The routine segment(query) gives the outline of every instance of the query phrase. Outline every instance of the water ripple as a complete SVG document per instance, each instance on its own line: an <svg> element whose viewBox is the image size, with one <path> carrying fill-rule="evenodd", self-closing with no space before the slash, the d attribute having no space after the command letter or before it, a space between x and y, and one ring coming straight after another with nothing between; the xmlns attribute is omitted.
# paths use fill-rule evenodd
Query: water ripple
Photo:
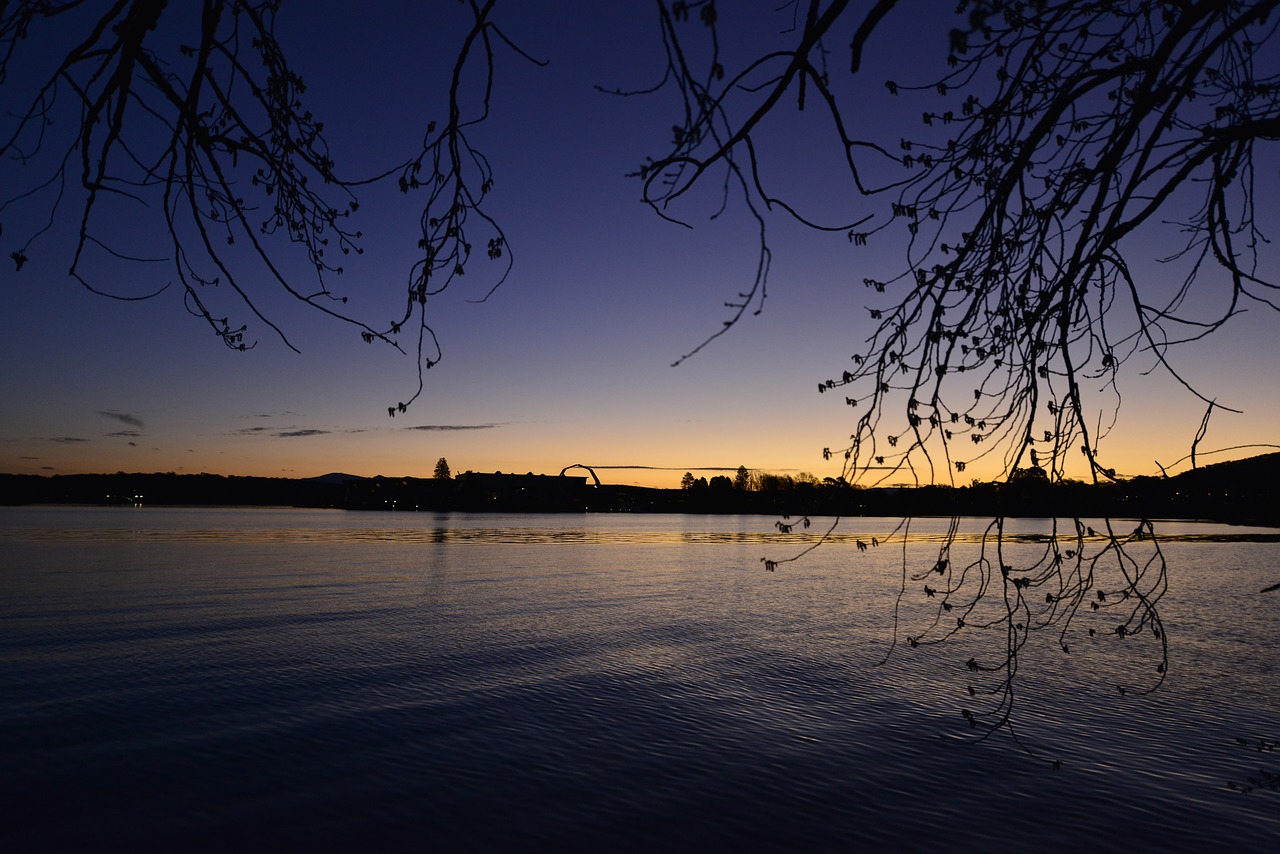
<svg viewBox="0 0 1280 854"><path fill-rule="evenodd" d="M305 544L483 544L506 545L663 545L668 546L760 544L805 547L821 542L842 546L867 545L873 537L879 545L924 544L980 544L989 536L982 531L893 533L893 524L867 529L863 520L849 520L845 525L856 530L824 532L816 530L775 532L763 518L759 530L701 531L578 529L559 527L475 527L461 528L405 526L372 527L353 524L328 528L302 529L287 527L244 530L224 528L165 528L113 527L97 529L40 527L26 528L0 528L0 541L39 542L191 543L284 545ZM1256 530L1197 532L1157 530L1158 540L1168 543L1280 543L1280 533ZM1005 532L1004 543L1037 544L1050 542L1053 536L1046 532ZM1109 538L1100 534L1081 538L1084 543L1106 543ZM1116 533L1122 539L1128 531Z"/></svg>
<svg viewBox="0 0 1280 854"><path fill-rule="evenodd" d="M1184 527L1168 550L1173 585L1165 608L1174 666L1165 687L1149 698L1120 697L1113 684L1144 661L1137 646L1083 639L1073 657L1050 645L1026 648L1018 705L1019 735L1039 760L1005 737L963 745L964 645L905 650L878 666L891 638L900 549L848 554L879 520L853 520L838 546L768 574L757 563L762 544L811 542L816 533L761 533L762 519L593 517L452 519L264 514L207 519L192 515L108 520L95 530L51 523L0 526L0 747L4 850L101 848L208 849L367 846L385 850L796 850L986 848L1119 851L1137 848L1272 850L1280 838L1274 800L1228 791L1261 759L1235 739L1275 738L1280 728L1275 692L1274 602L1255 592L1275 573L1276 543L1253 532ZM924 523L911 536L928 547L941 531ZM1019 533L1028 544L1043 533L1029 523Z"/></svg>

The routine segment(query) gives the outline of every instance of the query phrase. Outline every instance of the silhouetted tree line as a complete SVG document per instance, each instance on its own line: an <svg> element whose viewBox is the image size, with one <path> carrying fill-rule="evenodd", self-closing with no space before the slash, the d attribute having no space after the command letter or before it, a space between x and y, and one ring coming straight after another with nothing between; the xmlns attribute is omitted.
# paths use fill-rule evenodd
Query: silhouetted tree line
<svg viewBox="0 0 1280 854"><path fill-rule="evenodd" d="M1195 469L1170 478L1144 477L1098 484L1075 481L1051 482L1042 469L1019 469L1006 483L976 483L957 487L933 485L917 487L857 488L831 478L819 482L780 476L756 477L757 488L736 488L728 477L694 478L679 490L657 490L634 487L607 487L592 501L591 509L663 512L774 514L825 516L907 516L1118 517L1205 519L1280 526L1280 499L1276 485L1280 478L1280 453Z"/></svg>

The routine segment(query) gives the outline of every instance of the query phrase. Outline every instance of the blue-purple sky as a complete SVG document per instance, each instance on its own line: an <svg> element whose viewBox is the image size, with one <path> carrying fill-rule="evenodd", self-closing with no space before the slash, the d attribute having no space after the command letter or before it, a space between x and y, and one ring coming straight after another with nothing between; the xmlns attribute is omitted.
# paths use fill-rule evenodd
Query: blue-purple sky
<svg viewBox="0 0 1280 854"><path fill-rule="evenodd" d="M901 269L894 247L852 247L843 235L814 234L779 216L770 216L773 267L765 309L678 367L670 366L728 317L722 304L750 283L756 260L755 229L736 207L712 222L718 200L710 189L683 210L695 229L665 223L639 202L640 186L626 175L667 142L679 107L670 94L618 99L593 87L641 88L657 81L663 60L652 2L500 3L497 19L524 50L551 61L542 69L499 49L491 120L473 130L472 143L491 159L497 177L488 210L505 228L516 263L509 280L484 304L468 303L492 282L473 281L474 292L451 289L429 306L445 358L426 375L426 391L407 413L389 419L386 407L413 393L414 359L361 341L357 330L286 302L266 307L303 353L293 353L259 323L249 329L257 349L233 354L183 308L176 287L148 302L116 302L90 294L66 276L66 228L43 237L20 274L5 266L0 379L0 472L166 471L304 477L330 472L429 476L441 455L458 471L556 472L576 462L598 467L605 481L674 487L685 470L711 475L720 467L838 476L839 461L824 462L821 448L843 446L852 425L841 395L818 395L817 383L840 372L871 330L862 280ZM307 102L324 122L340 171L368 173L413 153L428 120L439 114L463 18L455 3L285 2L276 30L308 84ZM1216 413L1201 450L1276 441L1280 412L1274 379L1280 366L1273 313L1253 309L1205 344L1176 354L1177 365L1242 415ZM1204 407L1138 355L1121 381L1125 399L1117 427L1102 445L1103 461L1125 474L1152 474L1188 453ZM865 119L873 135L895 144L915 107L885 99L885 78L928 80L944 59L951 4L920 1L893 13L864 59ZM351 297L350 310L381 322L394 314L417 242L417 198L371 189L358 215L366 252L334 286ZM787 111L770 127L767 175L825 217L848 219L874 208L853 198L816 117ZM772 2L722 2L724 48L731 58L762 49L788 22ZM109 280L118 293L145 293L173 278L169 267L142 265ZM1137 272L1157 287L1165 271L1144 263ZM833 70L842 74L845 56L832 54ZM979 466L964 478L996 476ZM1162 254L1156 231L1150 257Z"/></svg>

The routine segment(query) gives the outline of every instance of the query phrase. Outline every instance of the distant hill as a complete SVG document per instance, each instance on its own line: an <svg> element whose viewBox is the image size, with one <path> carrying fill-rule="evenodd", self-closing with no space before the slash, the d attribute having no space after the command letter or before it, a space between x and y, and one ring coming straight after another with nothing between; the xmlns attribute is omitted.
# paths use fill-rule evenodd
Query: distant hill
<svg viewBox="0 0 1280 854"><path fill-rule="evenodd" d="M1183 518L1207 518L1233 522L1280 526L1280 453L1271 453L1249 458L1201 466L1169 478L1136 478L1120 486L1139 500L1149 497L1154 505L1162 501L1167 515Z"/></svg>
<svg viewBox="0 0 1280 854"><path fill-rule="evenodd" d="M1280 482L1280 452L1276 452L1244 459L1204 465L1181 473L1170 479L1177 483L1189 483L1208 486L1212 485L1224 488L1255 489L1262 489Z"/></svg>
<svg viewBox="0 0 1280 854"><path fill-rule="evenodd" d="M335 472L319 476L305 479L310 482L318 483L342 485L352 481L361 481L368 480L368 478L349 474Z"/></svg>

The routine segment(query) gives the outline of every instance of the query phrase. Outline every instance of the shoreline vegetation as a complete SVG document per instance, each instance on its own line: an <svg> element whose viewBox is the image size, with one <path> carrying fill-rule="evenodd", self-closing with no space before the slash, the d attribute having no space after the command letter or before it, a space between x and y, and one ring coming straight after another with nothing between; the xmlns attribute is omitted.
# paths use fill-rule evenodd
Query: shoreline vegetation
<svg viewBox="0 0 1280 854"><path fill-rule="evenodd" d="M50 475L0 474L0 505L51 504L175 506L283 506L417 512L617 512L839 516L912 516L1121 517L1188 519L1280 527L1280 452L1205 466L1170 477L1139 477L1098 485L1077 482L1051 483L1040 469L1019 470L1009 482L943 486L858 488L832 480L796 483L786 478L765 479L765 488L741 489L725 478L693 482L685 487L669 489L590 483L587 477L467 472L451 478L361 477L336 473L305 479L228 476L211 474L137 473Z"/></svg>

